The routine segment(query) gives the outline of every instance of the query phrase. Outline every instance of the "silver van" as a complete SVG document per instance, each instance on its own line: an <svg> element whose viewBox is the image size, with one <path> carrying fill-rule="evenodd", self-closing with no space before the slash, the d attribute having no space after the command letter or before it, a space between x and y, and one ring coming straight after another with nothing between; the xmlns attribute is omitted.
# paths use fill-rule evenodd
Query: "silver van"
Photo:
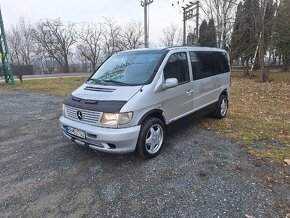
<svg viewBox="0 0 290 218"><path fill-rule="evenodd" d="M63 113L59 120L64 135L72 141L95 150L112 153L127 153L137 151L142 157L152 158L158 155L163 147L167 125L181 118L210 105L215 105L214 117L221 119L226 116L228 108L228 98L230 91L230 68L228 55L225 50L215 48L195 47L172 47L159 49L142 49L119 52L107 59L85 83L64 99L63 106Z"/></svg>

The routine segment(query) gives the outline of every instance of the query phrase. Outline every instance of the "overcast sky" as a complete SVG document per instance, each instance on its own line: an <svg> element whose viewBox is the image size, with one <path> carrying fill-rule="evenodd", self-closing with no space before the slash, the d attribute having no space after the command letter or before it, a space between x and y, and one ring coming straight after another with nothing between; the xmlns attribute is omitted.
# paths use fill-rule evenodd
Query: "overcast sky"
<svg viewBox="0 0 290 218"><path fill-rule="evenodd" d="M100 20L103 17L112 17L121 24L132 19L143 21L143 7L140 6L140 0L0 0L2 15L4 20L5 28L9 29L12 25L16 24L20 17L22 16L28 19L33 23L43 18L60 18L65 21L82 22L92 22ZM162 29L172 23L182 26L182 15L177 7L172 7L172 3L178 2L175 0L156 0L149 6L150 30L150 43L153 45L158 43L158 39L162 36Z"/></svg>

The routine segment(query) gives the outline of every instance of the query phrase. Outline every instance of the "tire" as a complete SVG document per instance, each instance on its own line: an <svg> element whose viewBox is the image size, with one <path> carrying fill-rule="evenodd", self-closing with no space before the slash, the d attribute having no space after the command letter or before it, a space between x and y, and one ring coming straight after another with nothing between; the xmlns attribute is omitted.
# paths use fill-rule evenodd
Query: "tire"
<svg viewBox="0 0 290 218"><path fill-rule="evenodd" d="M156 157L160 152L164 144L165 134L165 126L163 122L159 119L154 117L151 117L144 121L145 122L141 125L141 129L140 131L136 149L137 153L142 157L146 159L148 159Z"/></svg>
<svg viewBox="0 0 290 218"><path fill-rule="evenodd" d="M217 103L215 112L212 115L214 118L221 119L225 117L227 113L228 109L228 99L226 95L222 94L222 96L221 94Z"/></svg>

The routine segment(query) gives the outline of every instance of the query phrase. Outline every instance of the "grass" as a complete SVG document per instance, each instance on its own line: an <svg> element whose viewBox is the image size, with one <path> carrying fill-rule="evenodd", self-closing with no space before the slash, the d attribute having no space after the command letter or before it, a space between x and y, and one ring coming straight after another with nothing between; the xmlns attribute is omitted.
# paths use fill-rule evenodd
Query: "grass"
<svg viewBox="0 0 290 218"><path fill-rule="evenodd" d="M286 147L288 148L274 148L274 147L269 149L263 150L256 149L252 148L249 148L249 152L253 155L262 158L268 158L283 162L284 159L289 158L290 154L290 146Z"/></svg>
<svg viewBox="0 0 290 218"><path fill-rule="evenodd" d="M233 72L232 91L230 98L230 103L229 112L226 119L218 120L208 118L201 120L201 125L206 128L217 132L225 134L232 138L242 141L247 145L251 154L260 157L266 157L278 160L282 160L285 158L290 158L290 73L272 73L268 76L272 82L263 83L257 82L257 78L252 79L248 79L241 77L242 73ZM0 90L28 90L36 92L49 93L49 94L63 96L68 94L84 82L87 78L62 78L58 79L26 80L22 84L18 82L14 85L5 85L0 83ZM272 146L267 149L261 150L251 147L251 143L258 142L270 144L272 140L289 145L283 148Z"/></svg>
<svg viewBox="0 0 290 218"><path fill-rule="evenodd" d="M201 121L201 125L206 128L225 134L232 138L243 141L249 148L250 153L260 157L267 157L278 160L282 160L287 157L290 158L290 73L270 75L274 82L261 83L254 80L256 79L247 79L238 77L234 77L232 81L232 92L230 98L229 112L226 119L220 120L216 120L208 118ZM289 146L285 148L279 148L274 146L265 150L258 150L251 147L251 143L258 142L271 143L272 140L287 144ZM287 76L286 81L284 78Z"/></svg>
<svg viewBox="0 0 290 218"><path fill-rule="evenodd" d="M0 83L0 90L27 90L35 92L46 93L54 95L63 96L64 96L68 94L73 90L80 86L88 78L82 77L80 78L67 78L47 79L25 80L24 80L22 84L18 81L13 85L9 85L2 83Z"/></svg>
<svg viewBox="0 0 290 218"><path fill-rule="evenodd" d="M283 82L290 83L290 72L270 72L269 75L269 81L272 82L277 82L275 83ZM232 73L233 78L234 77L243 77L243 72L241 71L236 71ZM253 73L254 78L259 78L260 74L260 72L256 71Z"/></svg>
<svg viewBox="0 0 290 218"><path fill-rule="evenodd" d="M290 83L290 72L280 72L282 73L278 72L280 73L273 73L269 74L269 81L274 82L285 82Z"/></svg>

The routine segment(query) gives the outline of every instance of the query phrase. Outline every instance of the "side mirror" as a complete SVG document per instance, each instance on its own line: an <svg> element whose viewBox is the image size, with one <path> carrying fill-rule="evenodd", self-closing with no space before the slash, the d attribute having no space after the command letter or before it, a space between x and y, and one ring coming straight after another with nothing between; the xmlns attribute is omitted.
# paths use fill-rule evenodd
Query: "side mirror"
<svg viewBox="0 0 290 218"><path fill-rule="evenodd" d="M165 89L176 87L178 84L178 80L175 78L170 78L166 79L164 86Z"/></svg>
<svg viewBox="0 0 290 218"><path fill-rule="evenodd" d="M164 81L164 77L163 72L162 74L158 80L158 81L155 88L154 87L154 92L156 92L156 93L164 90L170 88L176 87L178 84L178 80L175 78L170 78L166 79L165 83Z"/></svg>

